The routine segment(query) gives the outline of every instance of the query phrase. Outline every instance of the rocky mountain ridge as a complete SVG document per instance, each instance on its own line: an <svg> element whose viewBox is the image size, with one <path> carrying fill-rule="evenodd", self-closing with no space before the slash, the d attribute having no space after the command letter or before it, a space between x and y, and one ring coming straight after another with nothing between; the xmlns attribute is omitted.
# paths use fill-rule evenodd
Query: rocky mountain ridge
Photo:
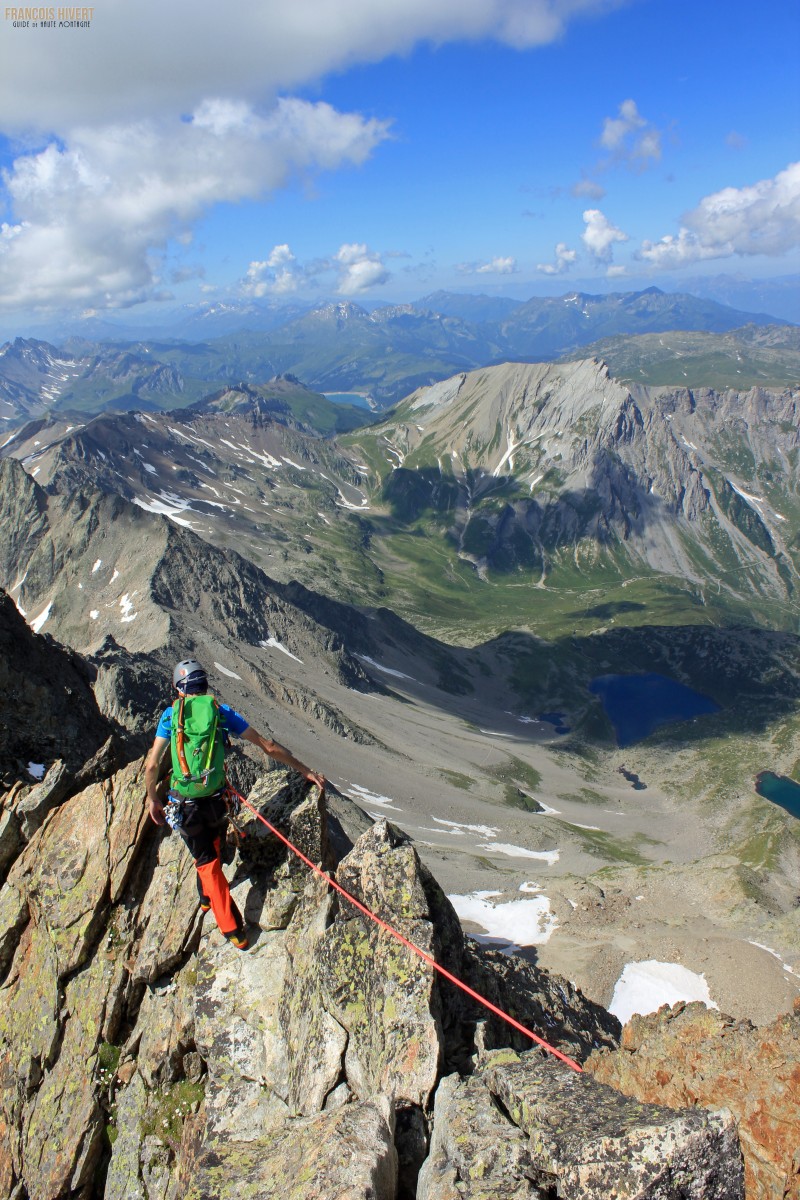
<svg viewBox="0 0 800 1200"><path fill-rule="evenodd" d="M669 333L650 333L604 338L581 348L579 356L600 358L608 364L610 372L623 382L653 386L683 385L692 388L712 386L718 392L728 389L742 391L754 385L781 390L786 384L800 381L800 326L759 326L751 324L726 333L710 333L703 331L673 331ZM573 360L576 353L571 351L564 359Z"/></svg>
<svg viewBox="0 0 800 1200"><path fill-rule="evenodd" d="M529 628L548 592L538 573L509 575L524 606L524 626L454 645L416 630L372 599L366 585L354 604L333 599L339 579L326 564L343 556L342 528L362 545L363 563L377 562L385 531L404 527L388 512L377 466L328 442L318 449L296 426L247 410L178 417L103 418L50 447L23 442L35 480L11 460L2 463L2 578L31 623L91 653L102 712L148 736L165 702L173 660L192 654L208 665L215 691L331 777L374 816L385 806L466 911L475 911L477 894L504 889L499 900L482 906L478 925L489 929L531 884L558 923L558 936L535 952L607 1005L627 960L653 954L707 973L716 1002L760 1022L791 1004L797 950L793 908L798 858L789 818L749 795L755 773L766 765L791 773L792 717L798 691L796 637L753 627L717 629L704 618L677 628L638 616L646 600L633 579L619 597L581 591L567 638L545 641ZM623 670L659 671L712 694L724 708L719 717L672 731L638 751L614 755L612 735L586 685L618 664ZM281 561L283 581L254 563L255 547L278 549L279 512L294 531L297 558ZM622 761L649 785L634 804L616 768ZM748 971L728 970L731 949L771 983L756 990L747 986ZM497 583L460 564L493 606L503 600ZM212 521L225 513L236 548L213 546ZM435 546L436 526L420 524L427 536L406 537L411 548ZM467 588L451 604L453 621L462 622ZM284 580L303 561L309 587ZM388 478L399 456L378 443ZM522 940L536 942L547 926L537 918ZM127 480L148 509L120 496ZM194 472L191 493L181 498L185 472ZM195 494L230 507L195 506ZM746 763L731 731L748 740ZM697 933L697 911L714 914ZM753 944L776 946L776 960ZM498 438L492 470L505 453ZM171 512L149 511L159 499ZM636 867L623 878L620 862Z"/></svg>
<svg viewBox="0 0 800 1200"><path fill-rule="evenodd" d="M0 347L0 419L11 421L39 416L45 412L58 409L82 409L87 395L95 412L116 405L127 407L160 407L159 397L181 398L187 387L181 373L172 365L155 360L146 349L93 346L89 349L69 351L35 339L17 339Z"/></svg>
<svg viewBox="0 0 800 1200"><path fill-rule="evenodd" d="M0 896L4 1006L0 1018L0 1178L5 1194L52 1200L63 1195L178 1199L214 1195L377 1198L510 1195L547 1198L565 1186L587 1200L605 1198L612 1187L622 1196L735 1200L743 1195L741 1163L731 1116L635 1104L533 1051L491 1051L517 1040L456 994L444 994L430 971L305 874L250 822L233 865L233 889L256 935L252 950L241 956L198 922L190 862L176 839L157 836L143 814L140 761L55 810L13 867ZM252 799L306 854L335 870L341 883L474 986L541 1028L565 1051L583 1058L590 1047L614 1044L615 1022L566 983L464 943L454 913L405 840L383 822L361 835L337 868L328 848L324 808L272 771Z"/></svg>

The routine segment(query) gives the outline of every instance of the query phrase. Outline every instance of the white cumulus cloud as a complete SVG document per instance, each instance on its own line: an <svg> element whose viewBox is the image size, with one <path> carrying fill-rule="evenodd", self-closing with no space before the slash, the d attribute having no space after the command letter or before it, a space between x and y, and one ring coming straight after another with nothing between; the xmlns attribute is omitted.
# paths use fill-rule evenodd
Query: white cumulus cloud
<svg viewBox="0 0 800 1200"><path fill-rule="evenodd" d="M725 188L702 199L696 208L686 215L677 235L666 235L656 242L644 241L638 255L659 268L675 268L706 259L758 255L778 256L800 245L800 162L795 162L775 176L741 188Z"/></svg>
<svg viewBox="0 0 800 1200"><path fill-rule="evenodd" d="M518 268L516 258L509 256L498 256L486 262L463 262L456 265L456 269L462 274L512 274L517 272Z"/></svg>
<svg viewBox="0 0 800 1200"><path fill-rule="evenodd" d="M605 149L610 151L614 160L626 162L630 165L641 168L661 160L661 133L642 116L635 101L631 99L627 99L620 104L617 117L605 117L599 144Z"/></svg>
<svg viewBox="0 0 800 1200"><path fill-rule="evenodd" d="M555 246L555 260L553 263L537 264L537 270L545 274L552 275L557 275L566 273L577 258L577 252L567 247L566 243L560 242Z"/></svg>
<svg viewBox="0 0 800 1200"><path fill-rule="evenodd" d="M251 262L241 285L242 292L257 297L295 292L305 287L317 286L322 279L324 286L332 287L338 294L346 296L358 295L387 282L391 277L381 255L373 251L364 243L345 243L335 252L327 257L304 263L300 262L287 244L275 245L265 260Z"/></svg>
<svg viewBox="0 0 800 1200"><path fill-rule="evenodd" d="M517 272L517 265L515 257L497 257L476 267L476 273L481 274L511 274Z"/></svg>
<svg viewBox="0 0 800 1200"><path fill-rule="evenodd" d="M15 36L13 52L5 55L0 80L0 126L7 131L64 131L80 125L193 111L209 95L237 96L255 103L359 63L377 62L390 55L406 53L422 42L434 44L490 38L521 49L546 44L560 37L569 22L592 13L601 14L627 0L435 0L293 0L238 0L234 8L208 0L106 0L95 11L92 29L66 36Z"/></svg>
<svg viewBox="0 0 800 1200"><path fill-rule="evenodd" d="M287 243L274 247L265 261L252 261L249 265L243 285L243 290L248 294L258 298L271 294L288 294L298 290L305 277L304 273Z"/></svg>
<svg viewBox="0 0 800 1200"><path fill-rule="evenodd" d="M612 261L614 244L629 241L629 236L617 227L598 209L589 209L582 214L586 227L581 237L589 251L597 261L607 263Z"/></svg>
<svg viewBox="0 0 800 1200"><path fill-rule="evenodd" d="M343 244L334 256L334 262L339 271L337 290L340 295L356 295L367 291L373 287L384 284L391 276L379 255L369 250L366 244Z"/></svg>
<svg viewBox="0 0 800 1200"><path fill-rule="evenodd" d="M186 238L193 223L216 203L262 198L296 174L362 163L388 134L387 123L332 109L331 105L284 98L264 113L241 101L205 100L189 118L76 129L67 141L53 142L38 152L20 155L3 177L17 223L0 240L0 302L4 307L120 306L159 295L159 261L172 238Z"/></svg>

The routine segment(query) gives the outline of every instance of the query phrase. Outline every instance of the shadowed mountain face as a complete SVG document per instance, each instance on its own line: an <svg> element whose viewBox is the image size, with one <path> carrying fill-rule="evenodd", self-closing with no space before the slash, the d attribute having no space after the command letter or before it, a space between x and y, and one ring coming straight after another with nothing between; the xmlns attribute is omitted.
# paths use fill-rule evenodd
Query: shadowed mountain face
<svg viewBox="0 0 800 1200"><path fill-rule="evenodd" d="M80 656L46 639L35 637L7 593L0 591L0 694L2 698L2 720L0 724L0 787L9 787L18 778L29 782L38 776L34 766L60 758L66 762L71 772L76 773L113 733L113 726L100 715L92 690L93 671Z"/></svg>
<svg viewBox="0 0 800 1200"><path fill-rule="evenodd" d="M573 633L550 642L523 632L506 632L473 645L453 645L421 631L386 608L344 602L323 594L331 579L316 567L316 588L273 579L244 554L224 545L236 524L203 526L204 541L193 528L205 502L155 504L136 496L132 502L110 488L126 489L122 471L170 462L165 443L137 454L126 439L141 417L96 420L83 436L57 447L47 467L50 484L46 491L14 459L0 460L0 580L34 629L45 629L107 667L118 647L150 664L139 716L153 718L154 676L168 679L171 660L206 645L204 656L246 696L279 697L272 664L277 657L314 664L304 687L326 672L346 688L382 690L394 674L422 696L434 689L437 706L458 718L469 712L477 722L497 721L511 696L530 710L567 707L578 725L597 708L587 689L591 678L616 663L628 670L674 672L725 703L747 694L754 730L791 708L798 691L791 664L797 653L795 637L782 633L730 631L699 624L660 629L645 605L634 600L579 605L561 612ZM213 421L220 422L236 452L269 459L269 453L237 440L234 420L203 417L207 440L191 435L210 446ZM470 500L475 511L498 478L482 470ZM310 450L294 478L317 474L321 485L331 484ZM133 702L117 688L106 700L110 713ZM480 587L492 589L485 563L475 575ZM401 467L389 476L389 485L415 473ZM242 502L237 520L252 524L250 506ZM614 514L592 534L603 544L603 529L613 528ZM539 567L527 584L536 598ZM293 690L290 685L289 704L304 703ZM182 453L187 425L174 450ZM303 503L305 483L294 488ZM144 418L148 434L155 419ZM224 487L220 469L212 475ZM434 521L429 537L439 536Z"/></svg>

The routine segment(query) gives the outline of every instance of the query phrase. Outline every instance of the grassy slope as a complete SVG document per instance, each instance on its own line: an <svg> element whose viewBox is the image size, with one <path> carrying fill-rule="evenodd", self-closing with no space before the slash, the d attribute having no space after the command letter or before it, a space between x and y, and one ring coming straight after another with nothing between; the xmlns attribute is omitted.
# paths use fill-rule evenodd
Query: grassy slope
<svg viewBox="0 0 800 1200"><path fill-rule="evenodd" d="M792 344L764 345L734 333L722 334L678 331L602 339L562 357L569 360L595 356L606 361L613 374L622 381L649 385L746 389L755 386L782 388L800 383L800 350Z"/></svg>

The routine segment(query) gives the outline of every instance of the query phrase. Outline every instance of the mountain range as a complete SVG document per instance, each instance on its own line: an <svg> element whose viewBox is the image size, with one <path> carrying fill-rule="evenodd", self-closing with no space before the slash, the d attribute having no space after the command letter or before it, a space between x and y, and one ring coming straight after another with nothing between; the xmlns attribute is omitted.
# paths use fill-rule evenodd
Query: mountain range
<svg viewBox="0 0 800 1200"><path fill-rule="evenodd" d="M528 362L574 355L602 338L648 338L635 370L640 381L714 386L722 359L738 353L736 385L779 385L797 380L800 358L795 338L782 332L786 323L762 314L752 314L688 295L651 288L641 292L598 295L575 293L555 298L533 298L526 303L437 292L417 303L368 310L350 302L336 302L305 310L268 308L263 319L255 317L252 305L215 307L178 336L107 342L70 337L58 347L41 340L18 338L0 348L0 418L13 422L50 411L95 413L106 408L169 408L191 404L221 387L245 383L256 387L288 372L317 392L367 395L374 408L384 409L411 392L460 371L509 360ZM724 339L705 343L702 354L687 355L652 340L672 330Z"/></svg>

